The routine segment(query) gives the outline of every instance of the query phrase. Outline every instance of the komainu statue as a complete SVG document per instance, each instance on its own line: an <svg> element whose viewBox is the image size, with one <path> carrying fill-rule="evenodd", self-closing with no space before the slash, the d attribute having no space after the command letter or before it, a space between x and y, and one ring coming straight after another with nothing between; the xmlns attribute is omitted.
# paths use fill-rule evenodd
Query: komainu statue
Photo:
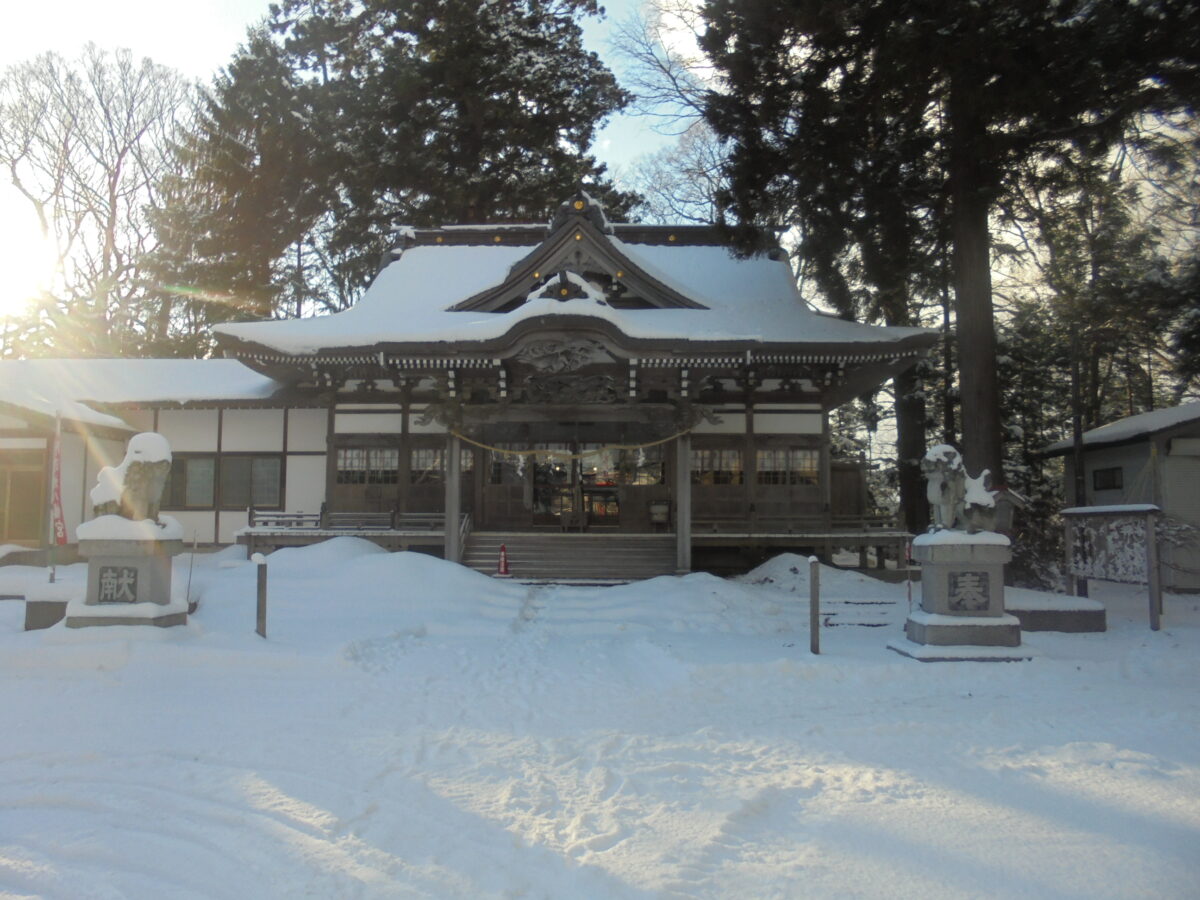
<svg viewBox="0 0 1200 900"><path fill-rule="evenodd" d="M969 533L992 530L995 522L995 492L987 489L985 485L991 471L986 469L975 479L968 475L960 453L949 445L941 444L930 448L921 462L921 469L927 480L927 496L932 508L934 529L963 530Z"/></svg>
<svg viewBox="0 0 1200 900"><path fill-rule="evenodd" d="M117 515L134 521L148 519L158 522L161 498L170 470L172 458L169 444L162 435L155 433L140 433L130 439L123 462L115 467L104 467L99 473L96 486L90 492L94 516Z"/></svg>

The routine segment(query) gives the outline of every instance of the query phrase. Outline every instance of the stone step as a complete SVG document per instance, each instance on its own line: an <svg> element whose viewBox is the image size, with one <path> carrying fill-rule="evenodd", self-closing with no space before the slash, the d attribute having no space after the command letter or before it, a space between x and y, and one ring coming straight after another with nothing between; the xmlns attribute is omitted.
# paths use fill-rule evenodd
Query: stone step
<svg viewBox="0 0 1200 900"><path fill-rule="evenodd" d="M511 575L516 579L585 581L638 580L673 573L675 566L675 540L673 535L653 535L553 533L539 534L478 532L469 536L463 554L463 564L486 574L495 574L498 565L500 546L506 546Z"/></svg>

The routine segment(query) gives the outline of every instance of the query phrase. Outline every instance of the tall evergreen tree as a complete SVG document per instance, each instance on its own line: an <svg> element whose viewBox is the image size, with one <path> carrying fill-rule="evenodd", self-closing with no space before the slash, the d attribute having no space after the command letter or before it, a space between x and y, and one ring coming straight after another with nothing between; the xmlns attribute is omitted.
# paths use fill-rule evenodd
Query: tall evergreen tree
<svg viewBox="0 0 1200 900"><path fill-rule="evenodd" d="M297 309L319 297L334 306L346 305L366 284L397 225L548 219L557 204L584 183L620 209L630 202L604 181L604 167L587 153L599 125L628 99L597 56L583 49L579 18L600 12L595 0L509 0L493 3L447 0L283 0L213 85L199 129L179 148L184 168L175 184L176 208L159 222L165 248L159 270L163 283L199 285L209 298L232 298L235 310L259 315L283 302Z"/></svg>
<svg viewBox="0 0 1200 900"><path fill-rule="evenodd" d="M1200 255L1188 262L1172 284L1172 290L1164 307L1165 311L1171 318L1171 347L1174 353L1176 370L1181 382L1179 394L1200 400Z"/></svg>
<svg viewBox="0 0 1200 900"><path fill-rule="evenodd" d="M1130 177L1125 152L1098 157L1069 151L1056 160L1019 168L1000 204L1003 223L1010 224L1020 243L1012 248L1036 280L1029 287L1065 330L1061 353L1077 365L1081 402L1077 412L1084 430L1159 405L1153 366L1146 361L1166 350L1164 339L1172 281L1170 260L1159 254L1160 233L1154 221L1137 217L1140 184Z"/></svg>
<svg viewBox="0 0 1200 900"><path fill-rule="evenodd" d="M705 47L724 76L724 90L710 96L709 116L717 132L731 141L729 210L739 223L755 225L784 198L802 197L835 216L855 207L868 187L877 151L865 142L835 140L824 122L846 122L852 133L862 133L866 120L883 115L892 136L887 145L901 171L933 161L943 176L930 208L945 212L952 255L959 342L964 454L972 473L988 467L996 483L1003 483L996 342L991 296L989 220L1007 173L1020 163L1054 154L1070 143L1094 149L1115 142L1129 118L1143 110L1181 108L1200 96L1200 10L1185 0L1061 0L999 0L987 3L946 3L942 0L800 0L782 9L770 0L707 0ZM824 117L812 103L828 103Z"/></svg>
<svg viewBox="0 0 1200 900"><path fill-rule="evenodd" d="M933 291L940 247L933 213L941 181L921 108L910 104L906 90L876 77L877 58L853 48L806 49L794 36L778 44L771 63L755 56L764 87L758 103L737 92L732 71L727 78L731 93L712 96L709 114L720 133L735 138L727 170L731 183L723 198L735 238L744 246L754 246L764 222L798 223L801 231L801 262L829 303L843 316L896 326L920 325L920 307ZM920 373L912 369L893 379L897 443L896 452L901 509L907 528L921 531L928 520L928 506L918 464L924 453L927 411ZM754 26L764 37L773 30L769 23L755 19ZM717 47L718 61L731 62L731 55ZM803 66L797 67L792 55L807 52ZM810 152L813 145L837 152Z"/></svg>

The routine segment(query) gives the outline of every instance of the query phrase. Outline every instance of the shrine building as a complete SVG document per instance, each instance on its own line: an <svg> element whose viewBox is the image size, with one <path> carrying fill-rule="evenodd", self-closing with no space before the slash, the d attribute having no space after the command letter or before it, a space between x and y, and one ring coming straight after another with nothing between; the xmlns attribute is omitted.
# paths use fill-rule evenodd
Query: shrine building
<svg viewBox="0 0 1200 900"><path fill-rule="evenodd" d="M405 230L370 287L352 308L329 316L220 325L213 329L225 360L38 360L0 363L6 386L0 393L0 542L35 546L48 540L54 415L64 423L61 491L69 532L90 513L85 495L97 468L119 459L128 434L149 429L166 435L175 457L163 507L203 544L242 542L266 549L354 532L394 549L420 549L488 568L498 542L518 549L559 535L558 563L604 546L657 554L643 574L707 567L768 550L814 550L888 543L903 536L869 510L862 465L831 452L828 413L918 362L936 339L927 329L866 326L817 312L800 297L788 258L781 250L740 259L711 227L613 224L585 193L563 204L551 225L461 225ZM620 552L605 557L619 569Z"/></svg>

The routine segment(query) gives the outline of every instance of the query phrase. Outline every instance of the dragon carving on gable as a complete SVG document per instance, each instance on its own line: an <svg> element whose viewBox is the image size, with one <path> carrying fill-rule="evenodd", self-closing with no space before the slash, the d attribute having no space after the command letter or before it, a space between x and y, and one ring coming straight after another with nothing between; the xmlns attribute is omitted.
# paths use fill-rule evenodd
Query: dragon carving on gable
<svg viewBox="0 0 1200 900"><path fill-rule="evenodd" d="M515 359L530 366L540 373L553 374L575 371L587 365L594 363L610 362L612 358L601 343L591 339L577 338L561 340L543 340L528 343L515 355Z"/></svg>

